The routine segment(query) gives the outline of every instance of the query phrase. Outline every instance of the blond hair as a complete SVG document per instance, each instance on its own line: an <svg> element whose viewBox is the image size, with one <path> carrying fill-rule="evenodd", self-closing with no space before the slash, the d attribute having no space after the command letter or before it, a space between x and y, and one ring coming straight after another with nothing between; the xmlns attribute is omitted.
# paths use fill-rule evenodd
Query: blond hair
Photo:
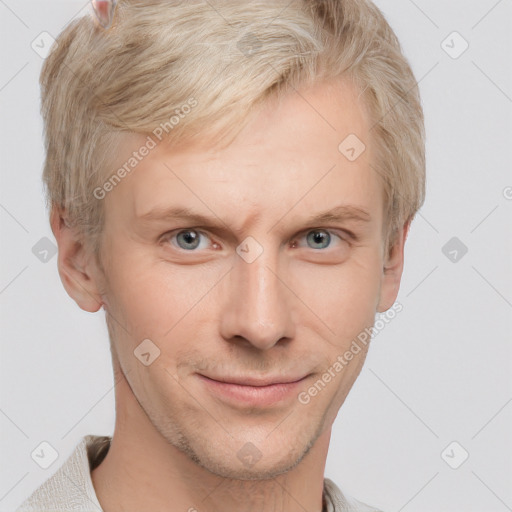
<svg viewBox="0 0 512 512"><path fill-rule="evenodd" d="M281 96L287 91L320 81L345 76L353 79L372 118L372 142L376 159L371 165L384 182L388 241L391 245L399 228L412 219L424 201L425 183L424 120L416 80L394 33L380 11L372 2L363 0L213 0L206 2L199 0L119 0L112 27L105 31L90 15L74 20L61 33L45 62L40 77L45 135L46 158L43 175L46 191L47 207L65 210L68 223L76 228L98 256L104 220L103 202L92 192L105 182L116 147L128 131L143 134L153 133L157 126L166 126L165 141L171 143L202 138L210 132L213 141L231 140L243 127L251 111L268 98ZM170 122L192 99L195 104L176 124Z"/></svg>

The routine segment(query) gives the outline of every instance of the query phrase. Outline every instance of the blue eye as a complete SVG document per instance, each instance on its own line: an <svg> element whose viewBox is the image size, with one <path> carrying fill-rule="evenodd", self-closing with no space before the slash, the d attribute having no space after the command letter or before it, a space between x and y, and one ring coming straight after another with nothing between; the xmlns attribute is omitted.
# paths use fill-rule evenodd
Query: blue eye
<svg viewBox="0 0 512 512"><path fill-rule="evenodd" d="M333 232L323 229L313 229L300 236L298 239L306 238L309 247L306 248L311 248L316 250L320 250L325 249L333 245L332 243L333 239L332 235L338 239L338 243L346 244L347 240L343 237ZM293 248L298 246L296 241L293 242Z"/></svg>
<svg viewBox="0 0 512 512"><path fill-rule="evenodd" d="M188 250L194 250L199 246L202 233L196 230L192 229L186 229L188 230L183 230L177 233L176 238L178 245L181 249ZM183 245L179 242L183 242Z"/></svg>
<svg viewBox="0 0 512 512"><path fill-rule="evenodd" d="M178 248L190 252L209 249L211 241L207 234L196 229L190 228L177 231L168 233L165 238ZM347 241L341 236L333 232L323 229L311 229L299 237L295 240L306 239L308 248L316 250L321 250L333 246L333 235L338 239L338 243L346 243ZM218 248L218 245L214 241L213 248ZM294 241L292 246L297 247L297 242Z"/></svg>
<svg viewBox="0 0 512 512"><path fill-rule="evenodd" d="M330 244L331 238L330 233L324 230L316 230L308 232L307 237L308 243L310 242L313 244L320 244L322 247L311 247L317 249L321 249L325 248Z"/></svg>

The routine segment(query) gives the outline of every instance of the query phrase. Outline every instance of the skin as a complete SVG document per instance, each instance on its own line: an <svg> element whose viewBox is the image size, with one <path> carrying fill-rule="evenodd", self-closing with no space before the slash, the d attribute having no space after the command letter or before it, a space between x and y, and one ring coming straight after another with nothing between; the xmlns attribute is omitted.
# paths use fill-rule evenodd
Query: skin
<svg viewBox="0 0 512 512"><path fill-rule="evenodd" d="M116 423L111 447L102 464L92 472L93 484L104 512L147 510L154 512L173 510L215 512L321 510L324 472L332 425L365 360L368 344L307 404L299 402L297 393L308 390L363 330L374 324L375 313L388 310L397 298L403 266L403 249L409 225L404 225L390 251L384 245L383 187L373 168L368 116L351 82L340 81L335 84L322 83L288 95L280 105L271 100L253 114L250 122L227 148L191 145L170 149L160 144L105 198L106 218L101 257L105 273L56 211L51 224L59 246L58 269L67 292L83 310L94 312L104 306L111 334L116 385ZM227 402L213 393L196 372L218 376L310 375L299 384L292 397L269 407ZM143 222L137 217L157 207L182 206L193 208L220 224L219 229L180 219ZM344 203L366 210L372 218L367 223L348 219L309 225L306 218ZM367 144L366 151L352 163L338 149L338 144L352 132ZM147 367L133 353L143 339L150 339L160 350L159 356ZM263 253L249 264L235 250L250 235L263 249ZM118 166L146 139L141 136L128 137L117 159ZM246 445L261 457L254 465L244 464L236 454ZM199 243L178 233L191 228Z"/></svg>

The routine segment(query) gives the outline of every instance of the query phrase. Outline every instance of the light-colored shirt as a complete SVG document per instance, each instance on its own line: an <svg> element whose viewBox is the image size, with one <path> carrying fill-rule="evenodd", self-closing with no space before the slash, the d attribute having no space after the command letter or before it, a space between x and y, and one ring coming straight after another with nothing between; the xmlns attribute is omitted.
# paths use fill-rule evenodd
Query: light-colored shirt
<svg viewBox="0 0 512 512"><path fill-rule="evenodd" d="M92 483L91 470L98 465L97 456L103 459L105 451L101 454L97 450L91 451L92 446L97 446L98 438L103 436L88 435L83 437L72 453L60 468L28 497L15 512L103 512ZM329 478L324 478L324 494L327 512L382 512L366 504L358 501L344 493Z"/></svg>

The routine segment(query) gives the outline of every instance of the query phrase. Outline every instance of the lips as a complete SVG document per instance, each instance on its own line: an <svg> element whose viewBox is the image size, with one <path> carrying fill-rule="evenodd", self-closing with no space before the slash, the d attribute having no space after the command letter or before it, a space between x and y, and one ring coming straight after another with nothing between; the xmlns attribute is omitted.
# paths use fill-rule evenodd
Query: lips
<svg viewBox="0 0 512 512"><path fill-rule="evenodd" d="M286 403L291 404L296 397L302 382L309 377L309 375L297 377L297 376L248 377L220 376L211 377L200 374L197 374L206 392L217 399L232 407L239 408L251 407L252 408L267 408L282 405Z"/></svg>
<svg viewBox="0 0 512 512"><path fill-rule="evenodd" d="M241 386L262 387L280 384L289 384L301 381L306 377L306 375L298 376L283 377L282 375L273 377L260 378L256 377L249 377L245 376L241 377L216 377L201 375L204 377L217 382L228 384L232 384Z"/></svg>

